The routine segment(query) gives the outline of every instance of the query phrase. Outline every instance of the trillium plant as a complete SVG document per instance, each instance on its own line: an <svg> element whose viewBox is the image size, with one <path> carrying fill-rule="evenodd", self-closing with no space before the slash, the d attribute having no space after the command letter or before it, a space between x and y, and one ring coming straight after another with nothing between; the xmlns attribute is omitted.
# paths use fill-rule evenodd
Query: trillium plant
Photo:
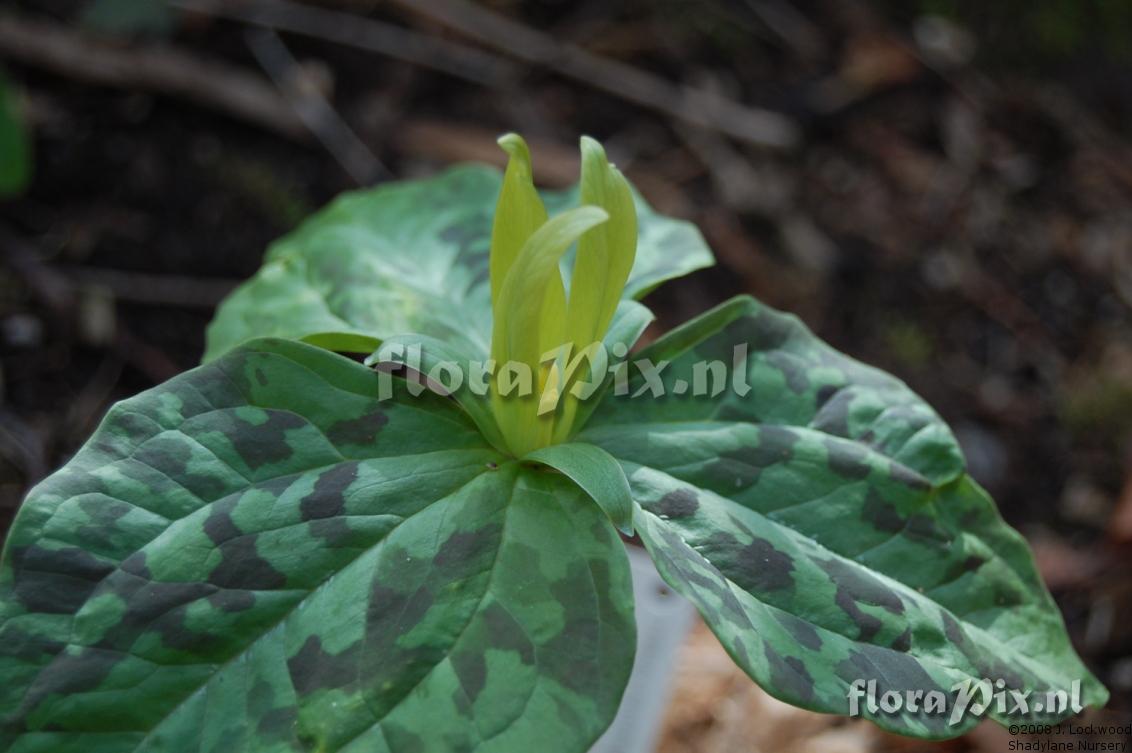
<svg viewBox="0 0 1132 753"><path fill-rule="evenodd" d="M73 460L30 491L7 538L0 581L0 748L20 752L263 751L583 753L613 720L635 657L635 620L626 539L644 545L665 582L693 603L735 662L771 695L809 710L862 716L893 732L924 738L956 737L985 716L1007 723L1052 721L1108 697L1075 654L1025 544L967 472L956 440L941 419L900 381L832 350L795 319L745 296L730 300L636 351L630 351L652 317L637 299L661 283L712 263L711 255L694 227L653 213L591 139L582 139L581 183L569 193L537 193L526 144L513 134L500 140L510 159L504 175L479 165L343 196L272 247L261 270L221 306L211 326L203 365L115 406Z"/></svg>

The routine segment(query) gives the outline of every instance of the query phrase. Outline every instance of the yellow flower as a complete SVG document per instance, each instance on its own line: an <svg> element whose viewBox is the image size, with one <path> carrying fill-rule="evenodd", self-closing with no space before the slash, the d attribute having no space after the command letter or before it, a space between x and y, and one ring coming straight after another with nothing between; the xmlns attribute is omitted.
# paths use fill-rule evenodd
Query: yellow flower
<svg viewBox="0 0 1132 753"><path fill-rule="evenodd" d="M582 137L581 206L550 219L534 187L528 146L517 134L508 134L498 141L510 157L494 218L490 265L493 314L492 357L496 364L491 407L509 450L519 458L536 449L567 440L574 434L578 399L572 388L587 374L585 368L572 369L581 353L594 355L608 329L634 261L637 241L636 211L629 185L618 169L609 163L599 142ZM568 294L560 270L560 260L576 242L577 248ZM530 378L526 385L521 378L524 369Z"/></svg>

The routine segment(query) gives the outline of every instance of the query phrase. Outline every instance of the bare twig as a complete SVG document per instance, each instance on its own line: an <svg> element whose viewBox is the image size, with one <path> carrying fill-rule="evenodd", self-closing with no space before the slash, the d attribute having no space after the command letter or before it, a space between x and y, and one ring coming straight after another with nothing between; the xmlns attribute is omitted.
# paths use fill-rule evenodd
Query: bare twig
<svg viewBox="0 0 1132 753"><path fill-rule="evenodd" d="M306 126L287 102L262 78L230 65L204 59L170 46L125 48L110 45L52 22L26 19L9 13L0 13L0 57L51 70L62 75L112 87L147 90L178 95L297 140L309 139Z"/></svg>
<svg viewBox="0 0 1132 753"><path fill-rule="evenodd" d="M0 258L5 266L12 270L47 308L51 315L62 320L68 318L75 307L76 291L84 287L103 287L117 300L135 303L191 308L212 308L240 284L240 280L142 273L83 266L66 266L45 263L31 244L4 225L0 224Z"/></svg>
<svg viewBox="0 0 1132 753"><path fill-rule="evenodd" d="M22 279L30 293L44 303L50 317L63 327L71 327L79 315L81 285L74 282L55 267L44 262L34 247L7 227L0 225L0 260ZM108 348L143 373L155 383L164 381L180 372L181 368L161 350L140 340L118 322ZM96 280L122 292L128 287L130 294L123 299L157 304L176 305L177 301L159 300L156 294L161 291L175 298L174 288L182 287L180 295L183 300L194 287L192 281L179 278L168 278L164 280L157 276L120 273L116 280L112 271ZM148 285L155 286L150 301L137 291ZM218 295L223 281L217 281L217 289L208 291L207 295ZM197 282L197 294L208 283L202 280ZM194 301L191 305L203 305L204 301ZM91 276L87 281L95 281Z"/></svg>
<svg viewBox="0 0 1132 753"><path fill-rule="evenodd" d="M582 83L703 128L714 130L755 145L783 148L793 146L800 138L794 123L781 114L743 105L713 92L672 83L624 63L595 55L577 46L560 43L552 37L462 0L431 0L427 3L395 0L409 11L429 18L527 63L545 67ZM517 78L520 69L495 54L353 14L306 6L289 0L169 0L176 8L228 18L280 31L285 31L372 51L478 83L504 87Z"/></svg>
<svg viewBox="0 0 1132 753"><path fill-rule="evenodd" d="M461 44L419 33L379 21L345 12L307 6L288 0L168 0L174 8L235 20L278 31L285 31L374 52L480 84L491 86L505 86L519 75L519 69L515 65L492 54Z"/></svg>
<svg viewBox="0 0 1132 753"><path fill-rule="evenodd" d="M826 52L826 45L819 28L815 25L790 3L783 0L746 0L746 4L765 26L772 32L777 35L801 57L809 61L815 60Z"/></svg>
<svg viewBox="0 0 1132 753"><path fill-rule="evenodd" d="M629 65L593 54L574 44L560 42L548 34L531 28L465 0L393 0L399 5L415 14L429 18L474 39L531 64L546 67L572 79L699 127L715 130L742 141L762 146L781 148L795 146L800 135L792 121L780 114L743 105L713 92L672 83Z"/></svg>
<svg viewBox="0 0 1132 753"><path fill-rule="evenodd" d="M349 127L325 98L312 85L304 85L304 75L301 67L275 32L267 28L248 32L247 41L253 53L304 122L340 165L361 186L369 185L390 172Z"/></svg>
<svg viewBox="0 0 1132 753"><path fill-rule="evenodd" d="M239 281L235 280L141 273L91 267L71 266L53 266L57 274L53 281L64 286L95 286L109 290L115 300L137 303L177 307L211 309L238 286Z"/></svg>
<svg viewBox="0 0 1132 753"><path fill-rule="evenodd" d="M754 212L773 217L782 215L791 199L791 187L781 174L767 174L772 172L764 167L761 171L739 150L719 134L686 126L682 126L675 129L689 150L707 169L709 176L718 195L729 208L740 213Z"/></svg>

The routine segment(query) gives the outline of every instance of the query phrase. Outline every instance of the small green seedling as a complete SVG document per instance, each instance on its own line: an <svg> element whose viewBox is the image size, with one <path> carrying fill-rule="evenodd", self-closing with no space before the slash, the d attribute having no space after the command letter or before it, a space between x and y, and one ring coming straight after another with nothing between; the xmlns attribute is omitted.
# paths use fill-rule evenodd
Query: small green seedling
<svg viewBox="0 0 1132 753"><path fill-rule="evenodd" d="M30 491L5 545L0 585L0 749L31 752L262 751L583 753L616 713L635 655L635 628L629 567L619 529L640 538L666 582L693 603L736 663L773 696L807 709L866 717L887 730L924 738L956 737L985 716L1009 723L1054 721L1108 696L1075 655L1023 539L1002 521L989 497L967 474L959 447L942 420L901 382L828 348L798 321L746 297L730 300L628 356L651 316L636 299L664 281L712 263L695 228L652 213L592 140L583 139L581 185L565 195L535 192L527 146L513 134L500 140L511 159L504 175L478 165L342 197L271 248L260 272L223 303L209 331L205 364L114 407L71 462Z"/></svg>

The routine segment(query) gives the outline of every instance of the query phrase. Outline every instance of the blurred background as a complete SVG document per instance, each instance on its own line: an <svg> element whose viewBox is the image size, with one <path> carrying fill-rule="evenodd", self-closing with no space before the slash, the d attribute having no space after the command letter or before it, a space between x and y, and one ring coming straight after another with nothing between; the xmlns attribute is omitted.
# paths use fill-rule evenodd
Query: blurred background
<svg viewBox="0 0 1132 753"><path fill-rule="evenodd" d="M1110 708L1088 718L1126 724L1132 716L1132 80L1132 4L1121 0L704 0L491 0L226 0L7 0L0 14L0 514L2 531L28 487L70 457L110 404L197 364L205 325L219 299L258 268L265 246L343 190L431 173L457 160L503 161L493 139L503 131L520 130L532 144L538 182L557 187L576 181L578 135L595 135L653 205L701 227L720 265L668 286L647 301L660 316L659 332L741 291L798 314L834 347L901 376L953 425L977 478L994 494L1005 517L1028 537L1080 653L1115 694ZM945 745L899 740L862 724L790 709L768 698L734 667L708 632L698 627L683 650L660 750L664 753L772 751L1005 751L1012 737L991 724Z"/></svg>

